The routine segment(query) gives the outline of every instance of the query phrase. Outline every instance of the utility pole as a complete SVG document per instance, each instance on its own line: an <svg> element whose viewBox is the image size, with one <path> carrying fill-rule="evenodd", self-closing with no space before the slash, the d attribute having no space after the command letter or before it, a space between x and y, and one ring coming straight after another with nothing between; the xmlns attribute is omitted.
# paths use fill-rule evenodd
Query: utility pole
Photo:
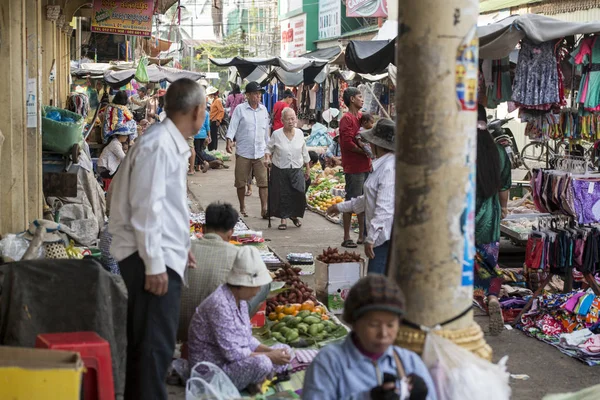
<svg viewBox="0 0 600 400"><path fill-rule="evenodd" d="M393 244L389 273L399 284L406 295L407 311L405 319L419 326L431 328L460 316L452 322L443 325L439 334L485 358L491 358L491 348L485 343L481 329L473 320L472 310L473 281L475 182L478 49L476 30L479 0L401 0L399 4L399 32L397 50L397 133L396 204ZM421 353L425 338L425 332L403 325L399 333L397 344Z"/></svg>

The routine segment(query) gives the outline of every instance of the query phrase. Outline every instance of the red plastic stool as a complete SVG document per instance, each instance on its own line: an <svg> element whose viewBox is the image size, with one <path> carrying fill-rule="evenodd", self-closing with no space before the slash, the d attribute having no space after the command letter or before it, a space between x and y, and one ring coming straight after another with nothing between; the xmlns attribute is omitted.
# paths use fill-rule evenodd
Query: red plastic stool
<svg viewBox="0 0 600 400"><path fill-rule="evenodd" d="M112 362L109 343L94 332L73 332L71 333L61 333L41 334L36 337L36 348L43 348L61 350L67 350L79 352L86 368L83 381L83 388L84 400L115 400Z"/></svg>

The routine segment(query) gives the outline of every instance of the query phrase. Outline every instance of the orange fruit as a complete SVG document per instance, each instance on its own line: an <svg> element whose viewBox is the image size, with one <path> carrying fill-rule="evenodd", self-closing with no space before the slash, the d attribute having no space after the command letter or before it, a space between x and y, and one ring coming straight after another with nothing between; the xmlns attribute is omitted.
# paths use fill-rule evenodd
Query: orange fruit
<svg viewBox="0 0 600 400"><path fill-rule="evenodd" d="M328 320L330 319L328 315L324 314L321 316L322 321L323 320Z"/></svg>
<svg viewBox="0 0 600 400"><path fill-rule="evenodd" d="M313 302L310 300L308 300L303 303L302 302L301 310L307 310L312 312L315 307Z"/></svg>
<svg viewBox="0 0 600 400"><path fill-rule="evenodd" d="M282 305L277 305L275 308L275 312L278 313L282 313L284 309L284 306Z"/></svg>
<svg viewBox="0 0 600 400"><path fill-rule="evenodd" d="M296 309L294 305L288 304L284 306L283 313L287 315L292 315L295 310L296 312Z"/></svg>
<svg viewBox="0 0 600 400"><path fill-rule="evenodd" d="M301 306L303 306L299 303L294 303L293 306L295 307L296 311L300 311L301 310Z"/></svg>
<svg viewBox="0 0 600 400"><path fill-rule="evenodd" d="M323 307L319 306L317 306L311 311L316 313L323 314L324 312L324 311Z"/></svg>
<svg viewBox="0 0 600 400"><path fill-rule="evenodd" d="M278 315L276 314L278 313L272 312L268 315L269 320L273 321L277 320Z"/></svg>
<svg viewBox="0 0 600 400"><path fill-rule="evenodd" d="M281 320L287 315L283 313L279 313L278 315L277 313L277 320Z"/></svg>

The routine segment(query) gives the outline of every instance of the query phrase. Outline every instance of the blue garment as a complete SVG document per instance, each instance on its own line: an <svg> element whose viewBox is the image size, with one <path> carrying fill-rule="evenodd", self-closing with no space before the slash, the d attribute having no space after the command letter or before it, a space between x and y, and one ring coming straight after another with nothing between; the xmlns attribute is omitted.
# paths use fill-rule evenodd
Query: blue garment
<svg viewBox="0 0 600 400"><path fill-rule="evenodd" d="M326 151L325 156L330 158L335 156L336 157L341 157L341 148L339 144L339 141L334 141L329 146Z"/></svg>
<svg viewBox="0 0 600 400"><path fill-rule="evenodd" d="M370 259L368 265L368 274L385 274L385 270L387 262L389 248L390 244L390 239L379 246L373 248L375 259Z"/></svg>
<svg viewBox="0 0 600 400"><path fill-rule="evenodd" d="M424 380L428 388L428 400L437 400L436 390L429 372L420 357L415 353L397 346L391 346L377 362L381 375L378 379L374 362L359 351L354 344L350 335L341 343L331 344L321 349L306 372L302 396L303 400L371 400L370 391L379 385L379 380L383 380L383 373L389 373L397 377L398 374L393 354L395 350L402 362L406 375L416 374ZM398 388L400 383L396 382Z"/></svg>
<svg viewBox="0 0 600 400"><path fill-rule="evenodd" d="M194 137L194 139L206 139L210 131L210 121L209 114L210 113L206 112L206 117L203 125L200 130Z"/></svg>

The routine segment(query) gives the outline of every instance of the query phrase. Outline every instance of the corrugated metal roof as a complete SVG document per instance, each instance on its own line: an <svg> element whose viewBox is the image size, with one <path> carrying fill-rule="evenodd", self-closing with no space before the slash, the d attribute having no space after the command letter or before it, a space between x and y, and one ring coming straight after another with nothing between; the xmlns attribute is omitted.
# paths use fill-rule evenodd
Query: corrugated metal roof
<svg viewBox="0 0 600 400"><path fill-rule="evenodd" d="M542 0L481 0L480 3L480 13L484 13L489 12L500 10L513 7L517 7L525 4L538 3Z"/></svg>

